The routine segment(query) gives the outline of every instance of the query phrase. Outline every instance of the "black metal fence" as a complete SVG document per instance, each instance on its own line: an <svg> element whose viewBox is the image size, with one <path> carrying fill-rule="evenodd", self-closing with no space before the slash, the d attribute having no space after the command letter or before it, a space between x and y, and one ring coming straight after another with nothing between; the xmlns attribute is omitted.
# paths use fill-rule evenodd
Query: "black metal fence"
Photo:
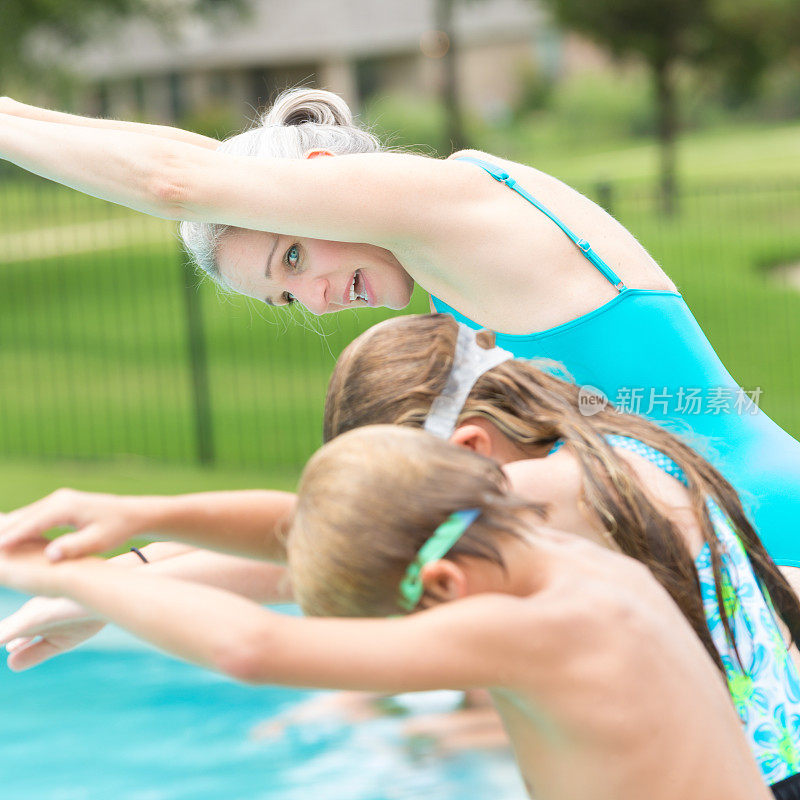
<svg viewBox="0 0 800 800"><path fill-rule="evenodd" d="M323 392L336 357L349 340L388 313L364 310L319 319L265 307L244 298L229 295L197 277L184 258L172 226L11 171L0 178L0 455L105 459L123 454L163 460L296 468L320 444ZM655 193L622 186L595 187L594 195L640 238L679 286L731 372L744 387L762 387L762 407L796 435L800 432L800 358L800 186L700 187L682 192L677 217L663 217ZM427 299L419 292L409 311L426 312Z"/></svg>

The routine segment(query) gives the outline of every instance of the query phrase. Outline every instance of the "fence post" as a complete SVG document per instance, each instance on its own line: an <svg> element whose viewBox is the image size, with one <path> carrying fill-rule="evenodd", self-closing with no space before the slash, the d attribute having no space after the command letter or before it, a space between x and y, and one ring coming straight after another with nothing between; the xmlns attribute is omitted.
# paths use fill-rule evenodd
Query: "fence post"
<svg viewBox="0 0 800 800"><path fill-rule="evenodd" d="M210 466L215 460L213 431L207 361L207 351L200 296L196 286L196 275L188 257L184 255L181 260L184 295L184 303L187 343L191 376L191 389L194 413L196 452L199 463Z"/></svg>
<svg viewBox="0 0 800 800"><path fill-rule="evenodd" d="M596 184L597 203L613 217L613 197L612 186L609 181L601 181Z"/></svg>

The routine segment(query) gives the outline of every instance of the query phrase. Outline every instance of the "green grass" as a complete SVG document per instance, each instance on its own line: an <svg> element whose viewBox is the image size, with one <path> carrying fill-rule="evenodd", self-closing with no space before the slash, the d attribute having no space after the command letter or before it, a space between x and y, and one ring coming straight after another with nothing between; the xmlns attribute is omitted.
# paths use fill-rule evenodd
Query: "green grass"
<svg viewBox="0 0 800 800"><path fill-rule="evenodd" d="M302 320L217 291L206 282L196 289L205 320L212 429L219 472L185 468L197 457L181 258L176 244L164 240L130 246L126 240L107 242L107 249L0 264L0 405L1 501L10 508L66 483L113 491L173 491L243 485L293 485L299 466L319 444L324 388L337 355L349 340L389 312L360 311L312 321L326 334L310 333ZM659 213L652 189L657 162L654 146L637 144L570 152L553 148L546 153L520 135L514 155L590 190L598 180L613 177L612 211L637 235L676 282L732 374L746 388L763 387L763 408L796 435L800 435L800 360L796 351L800 336L800 294L769 282L766 266L800 260L800 125L696 134L681 143L682 183L692 189L682 200L680 216L668 221ZM143 223L131 212L49 185L8 179L0 187L0 233L97 220L131 218L133 227ZM418 291L411 311L427 311L425 296ZM734 189L697 189L704 185L739 187Z"/></svg>
<svg viewBox="0 0 800 800"><path fill-rule="evenodd" d="M759 185L800 180L800 123L788 123L775 126L743 126L687 133L678 140L677 150L679 179L686 185L695 186L714 183ZM516 158L527 162L573 185L591 186L601 181L611 181L615 184L655 185L659 166L659 149L654 140L632 140L589 144L583 142L571 148L563 136L560 140L553 131L539 131L534 120L507 131L493 134L486 143L501 152L512 152Z"/></svg>
<svg viewBox="0 0 800 800"><path fill-rule="evenodd" d="M47 462L31 459L5 459L0 462L0 511L6 511L28 504L61 487L67 486L79 490L125 494L179 494L188 492L258 488L267 488L294 491L300 470L214 469L205 469L189 465L164 464L144 459L117 458L111 461L91 462L60 460Z"/></svg>
<svg viewBox="0 0 800 800"><path fill-rule="evenodd" d="M0 372L5 377L0 399L0 452L12 456L101 458L123 453L180 463L196 459L195 424L181 258L176 246L149 245L122 250L97 252L0 265L4 290L0 295ZM339 352L359 332L389 313L371 310L313 321L326 335L308 331L302 319L267 309L242 297L221 294L206 281L194 289L204 315L213 441L219 464L298 467L320 445L321 417L325 386ZM419 293L414 308L425 311L425 298Z"/></svg>
<svg viewBox="0 0 800 800"><path fill-rule="evenodd" d="M0 216L0 234L13 233L61 224L79 224L99 220L131 218L132 213L129 209L72 191L65 190L57 184L24 176L16 179L0 179L3 194L2 205L3 212Z"/></svg>

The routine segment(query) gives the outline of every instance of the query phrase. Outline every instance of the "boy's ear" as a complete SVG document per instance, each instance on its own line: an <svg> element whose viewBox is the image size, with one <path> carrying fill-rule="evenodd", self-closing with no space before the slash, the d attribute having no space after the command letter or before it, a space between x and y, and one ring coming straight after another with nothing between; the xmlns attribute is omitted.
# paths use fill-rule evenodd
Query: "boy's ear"
<svg viewBox="0 0 800 800"><path fill-rule="evenodd" d="M464 571L453 561L446 559L441 559L425 564L420 575L427 596L437 603L450 601L462 598L467 595L467 580Z"/></svg>
<svg viewBox="0 0 800 800"><path fill-rule="evenodd" d="M467 449L486 457L492 457L494 449L491 437L487 431L479 425L466 423L460 426L454 431L449 440L453 444Z"/></svg>
<svg viewBox="0 0 800 800"><path fill-rule="evenodd" d="M334 156L334 153L328 150L324 149L313 149L308 151L305 155L305 159L311 159L323 156Z"/></svg>

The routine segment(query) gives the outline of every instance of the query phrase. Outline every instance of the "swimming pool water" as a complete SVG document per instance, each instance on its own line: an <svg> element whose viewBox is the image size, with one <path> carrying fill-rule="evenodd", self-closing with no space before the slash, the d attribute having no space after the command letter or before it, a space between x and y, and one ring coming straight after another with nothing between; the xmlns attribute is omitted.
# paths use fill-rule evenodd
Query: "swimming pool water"
<svg viewBox="0 0 800 800"><path fill-rule="evenodd" d="M398 718L383 718L355 725L334 721L291 727L281 738L260 742L249 735L255 726L313 694L284 688L249 688L149 650L117 630L109 629L80 649L17 675L0 663L0 796L28 800L301 800L404 800L409 798L521 800L525 795L509 756L469 752L446 758L431 754L412 754L403 741ZM25 599L7 592L0 594L0 615L5 616Z"/></svg>

